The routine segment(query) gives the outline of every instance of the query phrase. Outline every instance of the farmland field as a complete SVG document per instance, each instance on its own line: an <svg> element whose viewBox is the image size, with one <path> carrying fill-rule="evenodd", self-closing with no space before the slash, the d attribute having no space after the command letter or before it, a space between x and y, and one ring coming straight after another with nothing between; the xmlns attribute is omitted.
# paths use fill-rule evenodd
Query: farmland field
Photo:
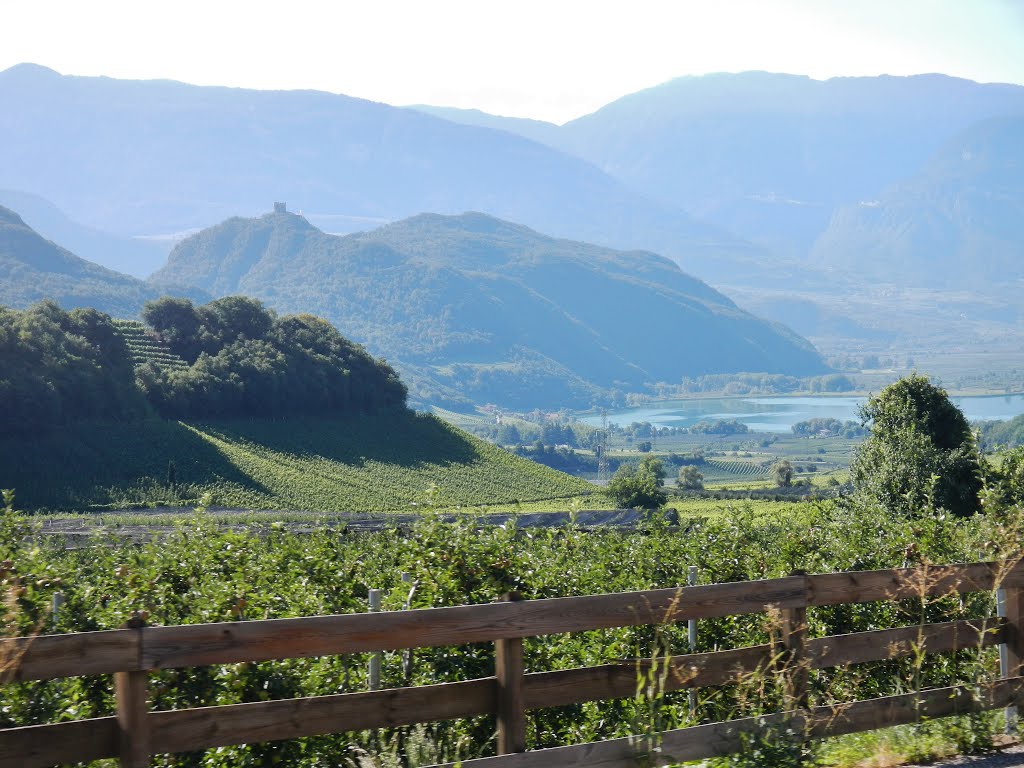
<svg viewBox="0 0 1024 768"><path fill-rule="evenodd" d="M698 566L700 584L783 576L798 568L819 572L905 565L910 551L920 560L948 562L996 554L983 543L1006 540L988 519L896 520L866 508L853 515L831 503L782 505L757 513L750 504L717 504L713 515L696 513L678 527L655 523L634 532L480 526L471 513L457 524L443 524L428 514L420 523L366 535L316 528L300 536L272 524L241 531L218 530L207 513L184 516L166 538L126 547L100 537L84 549L71 550L14 535L21 521L7 514L0 525L0 556L13 561L8 576L21 585L14 631L70 632L118 627L136 610L147 611L150 624L175 624L365 611L368 587L383 589L385 610L487 602L512 588L531 599L683 585L690 565ZM366 655L351 655L155 672L152 678L153 707L165 709L366 690ZM164 766L348 765L354 748L386 753L406 739L420 739L436 758L467 758L493 750L494 719L486 717L394 731L321 737L271 744L224 748L160 761ZM527 718L530 748L621 736L641 730L654 719L666 728L692 723L685 692L539 710ZM816 704L903 691L909 680L928 687L972 680L991 671L992 652L965 651L928 660L874 663L832 673L814 673ZM526 639L526 668L535 671L609 663L622 658L649 658L660 651L681 652L686 646L686 624L637 627ZM111 714L113 704L109 677L11 685L0 689L0 726ZM993 609L987 594L963 600L941 599L816 608L808 612L812 636L987 614ZM385 653L382 678L385 688L492 675L492 647L480 645L417 651L407 666L401 653ZM753 695L740 684L701 690L698 717L711 720L768 710L777 704L770 687ZM699 651L767 642L771 619L743 616L700 621ZM66 600L55 620L47 611L58 590Z"/></svg>
<svg viewBox="0 0 1024 768"><path fill-rule="evenodd" d="M136 504L192 502L209 493L213 504L256 509L289 509L315 512L400 510L427 503L447 507L562 499L592 493L594 488L586 482L514 456L431 417L405 412L380 416L191 424L153 420L135 424L80 425L23 439L10 437L0 440L0 487L14 488L21 507L34 509L79 510Z"/></svg>

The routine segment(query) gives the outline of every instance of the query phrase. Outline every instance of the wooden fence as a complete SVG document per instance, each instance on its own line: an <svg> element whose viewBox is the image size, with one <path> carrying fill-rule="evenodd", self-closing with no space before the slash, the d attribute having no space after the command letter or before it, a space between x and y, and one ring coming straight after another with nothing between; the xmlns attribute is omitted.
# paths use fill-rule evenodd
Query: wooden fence
<svg viewBox="0 0 1024 768"><path fill-rule="evenodd" d="M27 768L116 757L128 768L150 765L151 755L495 714L498 720L498 756L464 761L466 768L532 768L542 766L635 766L642 756L656 764L726 755L741 747L742 735L782 722L819 738L957 714L1017 705L1024 696L1021 662L1024 655L1024 564L983 563L826 574L624 593L402 611L179 626L132 626L117 630L0 640L0 659L18 659L6 682L113 673L117 716L0 730L0 768ZM637 662L529 673L523 669L523 637L779 611L783 629L777 644L669 657L665 690L721 685L781 660L790 677L792 710L767 716L712 723L657 734L524 752L526 710L636 695ZM150 710L147 692L148 672L161 669L479 643L495 643L494 677L416 687L166 711ZM832 706L807 708L807 670L908 656L920 651L939 652L997 645L1005 643L1009 664L1003 679L980 686L943 688ZM978 621L956 621L816 638L806 637L806 608L991 590L1005 589L1005 616Z"/></svg>

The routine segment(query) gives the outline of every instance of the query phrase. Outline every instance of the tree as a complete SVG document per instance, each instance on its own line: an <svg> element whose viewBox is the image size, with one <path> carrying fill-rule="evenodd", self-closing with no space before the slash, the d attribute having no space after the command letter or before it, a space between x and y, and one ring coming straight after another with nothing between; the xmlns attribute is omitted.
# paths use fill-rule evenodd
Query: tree
<svg viewBox="0 0 1024 768"><path fill-rule="evenodd" d="M172 351L191 363L195 361L199 353L198 336L201 324L201 319L192 302L187 299L167 296L145 303L142 313L142 320L159 335L170 347Z"/></svg>
<svg viewBox="0 0 1024 768"><path fill-rule="evenodd" d="M651 474L655 479L658 487L663 487L667 474L662 461L654 456L645 456L638 465L638 472Z"/></svg>
<svg viewBox="0 0 1024 768"><path fill-rule="evenodd" d="M851 466L851 478L858 492L869 496L893 512L913 516L930 507L943 508L959 516L967 516L980 510L979 495L982 486L981 471L969 423L944 390L932 384L928 378L914 374L899 380L868 400L861 412L863 424L870 425L870 435L859 448Z"/></svg>
<svg viewBox="0 0 1024 768"><path fill-rule="evenodd" d="M687 490L703 490L703 475L695 465L686 465L679 468L677 483L679 488Z"/></svg>
<svg viewBox="0 0 1024 768"><path fill-rule="evenodd" d="M790 487L793 482L794 469L791 463L786 459L775 464L772 469L773 476L778 487Z"/></svg>
<svg viewBox="0 0 1024 768"><path fill-rule="evenodd" d="M659 485L657 476L646 469L635 469L630 465L623 464L616 472L606 488L608 492L619 506L624 508L645 509L653 509L662 506L667 500L667 496Z"/></svg>

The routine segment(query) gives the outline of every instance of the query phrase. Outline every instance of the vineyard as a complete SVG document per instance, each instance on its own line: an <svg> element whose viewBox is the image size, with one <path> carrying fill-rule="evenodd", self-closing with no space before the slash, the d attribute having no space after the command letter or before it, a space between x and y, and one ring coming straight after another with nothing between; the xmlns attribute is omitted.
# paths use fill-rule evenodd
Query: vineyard
<svg viewBox="0 0 1024 768"><path fill-rule="evenodd" d="M187 367L186 361L171 352L167 345L152 335L141 322L122 319L112 319L112 323L118 332L124 339L131 355L132 362L137 366L150 362L161 366L178 369Z"/></svg>
<svg viewBox="0 0 1024 768"><path fill-rule="evenodd" d="M484 526L472 517L447 525L429 515L422 522L368 535L320 529L298 536L271 524L243 532L219 531L203 512L184 519L167 538L130 547L107 546L102 539L86 549L70 550L20 537L19 521L7 514L0 525L0 555L11 561L4 578L19 594L11 631L57 633L118 628L137 611L145 611L149 625L189 624L366 611L368 588L382 589L384 611L486 603L513 589L529 599L670 587L686 583L688 566L697 566L700 584L782 577L800 568L811 572L905 566L910 551L916 561L946 562L1005 555L992 547L1017 540L1000 522L980 517L965 523L947 518L899 520L867 507L855 513L825 504L808 511L811 519L757 518L741 507L680 527L654 523L634 533ZM416 749L421 764L481 756L493 749L494 716L482 716L421 726L222 748L160 760L163 766L382 765ZM753 678L699 689L694 716L685 691L537 709L526 720L527 747L533 748L621 737L653 726L665 729L706 721L756 715L778 705L779 692L769 681ZM151 676L152 708L165 710L367 690L367 653L155 671ZM940 687L992 679L995 649L972 648L931 657L919 655L812 673L810 688L814 705L907 692L907 686ZM670 623L553 635L525 640L525 669L542 672L685 652L687 625ZM960 597L937 596L807 609L811 638L908 624L978 618L994 613L991 593ZM109 678L89 677L10 685L0 689L0 725L9 726L111 715L115 706ZM479 678L493 674L492 647L480 644L383 654L380 685L386 688ZM701 619L697 652L766 644L773 634L771 615ZM993 715L909 725L903 735L960 750L992 739ZM56 617L48 612L58 591L63 599ZM821 750L851 749L848 743L822 745ZM642 673L637 671L637 691L647 690Z"/></svg>
<svg viewBox="0 0 1024 768"><path fill-rule="evenodd" d="M403 412L371 416L196 424L151 420L134 424L86 424L40 434L28 441L11 437L0 440L0 487L14 488L24 508L79 509L153 503L189 503L209 493L213 504L254 509L294 509L314 512L407 510L430 504L453 507L563 499L595 491L587 482L517 457L458 430L433 417Z"/></svg>
<svg viewBox="0 0 1024 768"><path fill-rule="evenodd" d="M767 477L771 469L772 461L747 461L727 460L711 458L706 460L701 469L706 481L730 480L747 478L752 479L758 479Z"/></svg>

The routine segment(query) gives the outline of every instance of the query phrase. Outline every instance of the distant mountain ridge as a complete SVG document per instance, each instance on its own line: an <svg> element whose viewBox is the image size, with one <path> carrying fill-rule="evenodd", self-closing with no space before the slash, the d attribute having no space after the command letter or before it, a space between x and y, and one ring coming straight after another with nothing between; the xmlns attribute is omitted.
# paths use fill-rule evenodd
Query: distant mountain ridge
<svg viewBox="0 0 1024 768"><path fill-rule="evenodd" d="M370 232L338 237L322 233L300 216L277 212L255 219L233 218L182 241L149 283L156 288L202 286L216 294L249 294L284 312L309 311L325 316L346 336L364 342L373 354L386 356L420 398L461 399L523 407L570 405L584 406L616 389L633 392L649 382L678 380L683 375L747 370L812 375L826 370L813 347L790 331L749 315L720 293L682 271L669 259L647 252L623 252L542 235L526 227L474 212L454 217L426 213Z"/></svg>
<svg viewBox="0 0 1024 768"><path fill-rule="evenodd" d="M910 276L920 284L953 287L998 285L1024 279L1024 151L1024 114L1017 116L994 118L976 123L949 141L925 163L920 171L885 190L878 198L840 209L815 244L813 255L823 263L848 263L856 259L867 276L877 279L895 272Z"/></svg>
<svg viewBox="0 0 1024 768"><path fill-rule="evenodd" d="M73 253L98 265L143 279L163 265L173 245L170 241L145 240L116 235L83 226L69 218L52 203L38 196L16 190L0 189L0 205L18 212L19 216L36 231L47 239L59 243Z"/></svg>
<svg viewBox="0 0 1024 768"><path fill-rule="evenodd" d="M103 230L128 235L168 233L211 224L237 212L256 213L275 198L325 214L395 220L426 211L451 214L480 210L561 236L623 248L649 248L678 259L693 271L719 264L749 265L764 256L753 246L670 205L651 200L583 160L499 129L460 125L422 113L340 95L309 91L266 91L194 86L168 81L123 81L106 78L68 77L36 65L20 65L0 73L0 185L45 196L78 221Z"/></svg>
<svg viewBox="0 0 1024 768"><path fill-rule="evenodd" d="M643 193L688 211L736 234L815 267L818 259L807 256L838 207L875 199L885 189L920 171L929 158L954 136L977 122L1004 115L1024 114L1024 86L980 83L937 74L902 77L840 77L819 81L805 76L760 72L681 77L623 97L561 127L487 115L473 111L431 108L431 112L455 121L482 124L525 135L582 158ZM728 285L744 279L739 275L721 280Z"/></svg>
<svg viewBox="0 0 1024 768"><path fill-rule="evenodd" d="M141 281L82 259L38 234L14 211L0 206L0 304L21 309L43 299L53 299L66 308L91 306L119 317L132 317L138 314L146 300L157 297L155 293Z"/></svg>

